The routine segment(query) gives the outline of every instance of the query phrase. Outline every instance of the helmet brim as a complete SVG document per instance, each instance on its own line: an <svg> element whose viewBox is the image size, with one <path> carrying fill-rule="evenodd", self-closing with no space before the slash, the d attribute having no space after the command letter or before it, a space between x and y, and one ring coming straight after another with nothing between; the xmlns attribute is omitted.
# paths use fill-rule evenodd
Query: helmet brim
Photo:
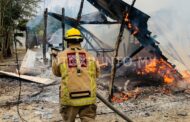
<svg viewBox="0 0 190 122"><path fill-rule="evenodd" d="M83 40L83 38L77 38L79 39L73 38L74 39L71 38L67 39L69 38L65 38L65 41L68 43L81 43Z"/></svg>

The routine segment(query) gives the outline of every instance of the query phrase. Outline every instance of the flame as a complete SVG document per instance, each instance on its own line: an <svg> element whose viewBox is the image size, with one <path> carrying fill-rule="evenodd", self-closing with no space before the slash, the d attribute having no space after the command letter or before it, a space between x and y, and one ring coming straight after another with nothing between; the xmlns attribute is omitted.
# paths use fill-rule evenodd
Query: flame
<svg viewBox="0 0 190 122"><path fill-rule="evenodd" d="M138 72L138 74L144 75L145 74L157 74L162 77L163 77L165 83L170 84L174 82L175 80L175 79L172 75L172 74L174 71L172 66L167 63L167 62L162 59L154 59L150 61L145 67L141 69L141 73Z"/></svg>
<svg viewBox="0 0 190 122"><path fill-rule="evenodd" d="M190 83L190 72L186 70L184 71L182 71L181 74L183 77L183 79L189 83Z"/></svg>
<svg viewBox="0 0 190 122"><path fill-rule="evenodd" d="M176 80L172 77L167 75L164 75L164 78L163 76L165 83L170 84L174 82L172 81Z"/></svg>
<svg viewBox="0 0 190 122"><path fill-rule="evenodd" d="M189 79L190 77L190 72L186 70L182 72L181 71L181 75L182 75L184 79Z"/></svg>
<svg viewBox="0 0 190 122"><path fill-rule="evenodd" d="M125 101L127 101L131 98L135 98L136 99L138 95L139 95L143 92L142 91L141 89L137 87L135 90L129 91L125 92L127 91L119 93L116 95L112 97L112 102L121 103Z"/></svg>
<svg viewBox="0 0 190 122"><path fill-rule="evenodd" d="M131 22L129 18L129 14L127 13L125 17L125 21L129 30L131 31L132 35L134 35L138 34L139 30L137 26L134 26Z"/></svg>
<svg viewBox="0 0 190 122"><path fill-rule="evenodd" d="M161 92L164 94L170 94L171 92L172 91L168 88L164 87L165 88L162 88Z"/></svg>
<svg viewBox="0 0 190 122"><path fill-rule="evenodd" d="M131 34L134 35L138 34L139 30L135 25L134 29L135 28L133 33Z"/></svg>
<svg viewBox="0 0 190 122"><path fill-rule="evenodd" d="M127 13L125 17L125 22L129 22L130 21L129 18L129 14Z"/></svg>

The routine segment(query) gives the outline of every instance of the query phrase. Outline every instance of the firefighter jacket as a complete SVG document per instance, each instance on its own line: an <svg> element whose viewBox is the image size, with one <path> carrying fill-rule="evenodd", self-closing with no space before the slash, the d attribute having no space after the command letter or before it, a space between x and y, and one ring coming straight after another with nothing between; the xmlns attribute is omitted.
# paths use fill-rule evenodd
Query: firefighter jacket
<svg viewBox="0 0 190 122"><path fill-rule="evenodd" d="M93 104L96 102L96 77L97 79L99 73L99 69L96 61L94 57L85 50L80 47L76 47L72 48L69 48L61 52L57 55L56 59L53 60L52 65L52 69L53 73L57 76L62 77L61 85L60 90L60 104L64 106L81 106Z"/></svg>

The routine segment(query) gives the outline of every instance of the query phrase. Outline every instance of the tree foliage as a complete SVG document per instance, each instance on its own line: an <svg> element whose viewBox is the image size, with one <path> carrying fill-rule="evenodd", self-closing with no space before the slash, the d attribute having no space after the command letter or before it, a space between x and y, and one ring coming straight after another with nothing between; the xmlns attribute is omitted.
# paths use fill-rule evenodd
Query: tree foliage
<svg viewBox="0 0 190 122"><path fill-rule="evenodd" d="M12 48L13 42L15 36L14 35L16 29L25 30L25 28L28 18L29 20L31 16L35 15L36 11L36 9L38 6L38 2L42 1L40 0L0 0L0 58L2 54L4 57L8 57L11 56L12 52Z"/></svg>

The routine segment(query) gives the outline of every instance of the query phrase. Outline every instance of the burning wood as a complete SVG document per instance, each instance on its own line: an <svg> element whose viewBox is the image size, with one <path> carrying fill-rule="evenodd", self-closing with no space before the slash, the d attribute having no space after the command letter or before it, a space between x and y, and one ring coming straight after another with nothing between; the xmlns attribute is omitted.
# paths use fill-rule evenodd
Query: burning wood
<svg viewBox="0 0 190 122"><path fill-rule="evenodd" d="M127 84L127 89L119 90L121 91L115 91L118 93L114 93L114 95L111 102L120 103L130 100L128 99L136 99L137 97L144 96L144 94L152 94L156 93L169 95L168 94L186 93L190 93L190 72L188 71L184 71L179 73L174 67L174 66L170 64L161 58L146 58L148 59L139 60L135 60L132 62L134 65L129 66L126 71L128 71L123 75L127 76L125 77L130 80L130 83L126 82ZM153 88L155 89L148 91L151 93L146 93L146 89L151 89L150 85L151 86L155 86L157 88ZM118 88L123 86L121 84L117 84ZM128 90L130 89L135 89L133 90ZM148 86L150 87L145 87Z"/></svg>
<svg viewBox="0 0 190 122"><path fill-rule="evenodd" d="M161 93L166 94L171 94L172 93L170 88L166 87L164 87L161 92Z"/></svg>
<svg viewBox="0 0 190 122"><path fill-rule="evenodd" d="M153 59L149 61L147 65L146 65L138 71L138 74L141 75L152 74L156 74L161 77L162 77L165 83L170 84L179 79L181 78L179 77L175 77L175 74L177 74L177 71L172 67L174 66L172 66L162 59Z"/></svg>
<svg viewBox="0 0 190 122"><path fill-rule="evenodd" d="M132 98L136 98L135 99L142 93L142 89L141 89L137 87L136 89L128 92L126 91L124 91L120 93L115 93L117 94L112 97L112 102L121 103L128 100Z"/></svg>
<svg viewBox="0 0 190 122"><path fill-rule="evenodd" d="M126 24L129 31L131 31L131 34L135 36L139 31L138 27L132 24L129 18L129 14L127 12L125 19Z"/></svg>

